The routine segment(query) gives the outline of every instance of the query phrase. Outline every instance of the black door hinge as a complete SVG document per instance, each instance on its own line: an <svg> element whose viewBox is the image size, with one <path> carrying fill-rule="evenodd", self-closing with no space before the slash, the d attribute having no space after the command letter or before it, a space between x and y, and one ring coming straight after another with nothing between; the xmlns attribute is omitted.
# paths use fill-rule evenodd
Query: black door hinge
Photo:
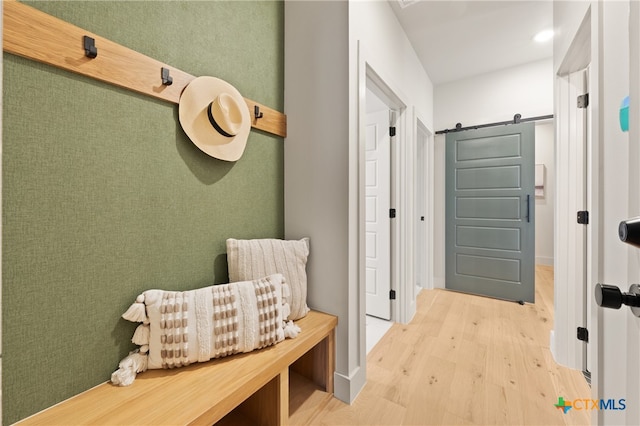
<svg viewBox="0 0 640 426"><path fill-rule="evenodd" d="M577 339L584 342L588 343L589 339L588 336L588 332L587 328L582 327L578 327L577 330Z"/></svg>
<svg viewBox="0 0 640 426"><path fill-rule="evenodd" d="M389 217L391 218L395 218L396 216L396 210L395 208L391 208L389 211Z"/></svg>
<svg viewBox="0 0 640 426"><path fill-rule="evenodd" d="M396 299L396 294L395 290L390 290L389 296L391 301Z"/></svg>
<svg viewBox="0 0 640 426"><path fill-rule="evenodd" d="M578 211L577 214L577 223L580 224L589 224L589 212L587 211Z"/></svg>
<svg viewBox="0 0 640 426"><path fill-rule="evenodd" d="M577 107L580 108L587 108L589 105L589 95L588 93L577 97Z"/></svg>
<svg viewBox="0 0 640 426"><path fill-rule="evenodd" d="M396 127L394 126L390 126L389 129L390 137L392 137L396 136Z"/></svg>

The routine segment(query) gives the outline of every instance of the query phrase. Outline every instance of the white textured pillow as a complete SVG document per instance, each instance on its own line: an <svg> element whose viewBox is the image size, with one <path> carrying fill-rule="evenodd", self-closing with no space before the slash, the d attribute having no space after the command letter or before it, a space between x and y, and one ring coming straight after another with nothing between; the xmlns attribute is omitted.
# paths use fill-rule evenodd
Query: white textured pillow
<svg viewBox="0 0 640 426"><path fill-rule="evenodd" d="M307 304L307 282L306 265L309 252L309 237L297 240L261 239L246 240L226 239L229 275L230 281L250 280L271 274L279 273L283 275L291 290L291 297L287 298L285 293L285 302L288 302L291 311L289 316L283 319L296 320L305 316L309 311Z"/></svg>
<svg viewBox="0 0 640 426"><path fill-rule="evenodd" d="M136 330L131 342L141 346L139 350L131 354L121 362L117 371L112 374L112 383L125 386L131 384L135 378L135 373L149 369L174 368L262 348L280 342L286 337L295 337L300 330L292 322L285 324L283 318L289 311L289 306L283 302L282 294L288 290L282 274L274 274L259 279L216 285L189 291L148 290L141 294L122 317L128 320L143 323Z"/></svg>

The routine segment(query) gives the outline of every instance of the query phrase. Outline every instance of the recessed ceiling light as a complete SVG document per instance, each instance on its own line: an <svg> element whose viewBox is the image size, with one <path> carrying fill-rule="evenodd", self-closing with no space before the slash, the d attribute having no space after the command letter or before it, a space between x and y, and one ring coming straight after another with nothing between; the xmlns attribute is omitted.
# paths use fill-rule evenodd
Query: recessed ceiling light
<svg viewBox="0 0 640 426"><path fill-rule="evenodd" d="M552 39L554 35L554 31L550 29L545 30L541 31L534 36L534 41L541 43L546 42Z"/></svg>

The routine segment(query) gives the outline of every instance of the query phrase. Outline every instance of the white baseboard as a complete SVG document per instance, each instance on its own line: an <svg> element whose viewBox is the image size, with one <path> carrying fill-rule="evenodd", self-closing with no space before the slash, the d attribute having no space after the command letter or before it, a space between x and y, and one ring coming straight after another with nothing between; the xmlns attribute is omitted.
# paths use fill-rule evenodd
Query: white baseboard
<svg viewBox="0 0 640 426"><path fill-rule="evenodd" d="M433 280L433 288L445 289L445 281L444 277L434 277Z"/></svg>
<svg viewBox="0 0 640 426"><path fill-rule="evenodd" d="M350 377L345 376L337 372L334 373L334 396L338 399L350 405L356 398L366 383L366 367L364 368L359 367L354 370Z"/></svg>
<svg viewBox="0 0 640 426"><path fill-rule="evenodd" d="M552 257L540 256L536 256L535 260L537 265L538 264L549 266L553 266L554 264L554 258Z"/></svg>

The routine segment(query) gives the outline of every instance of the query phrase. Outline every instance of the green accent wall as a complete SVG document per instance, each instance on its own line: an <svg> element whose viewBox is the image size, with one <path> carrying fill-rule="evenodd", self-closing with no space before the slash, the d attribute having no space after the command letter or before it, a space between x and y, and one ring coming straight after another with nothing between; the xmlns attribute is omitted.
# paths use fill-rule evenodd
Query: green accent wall
<svg viewBox="0 0 640 426"><path fill-rule="evenodd" d="M283 160L283 139L252 129L244 156L234 164L210 158L194 146L180 128L177 106L8 54L4 54L2 170L2 316L2 370L3 423L8 425L109 379L119 362L135 346L129 343L136 325L119 317L141 292L151 288L186 290L228 281L225 239L284 237ZM196 76L209 74L232 83L244 96L283 111L284 6L282 2L256 1L35 1L27 4Z"/></svg>

